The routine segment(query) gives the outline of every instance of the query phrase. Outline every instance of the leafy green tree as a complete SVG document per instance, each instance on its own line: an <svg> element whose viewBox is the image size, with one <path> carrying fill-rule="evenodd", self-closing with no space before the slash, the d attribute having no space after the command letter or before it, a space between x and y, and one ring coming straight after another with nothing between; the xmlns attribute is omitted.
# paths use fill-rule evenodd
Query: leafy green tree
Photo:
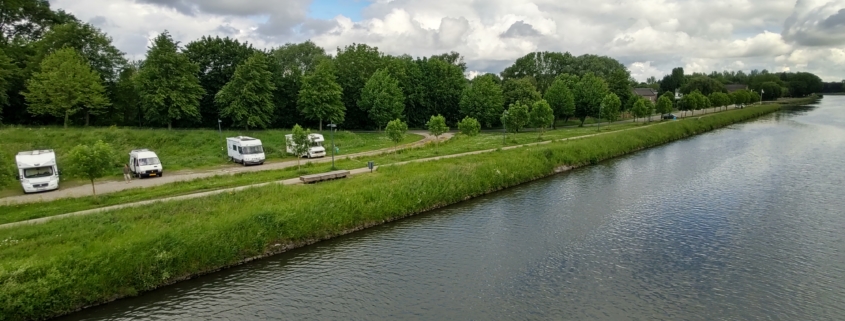
<svg viewBox="0 0 845 321"><path fill-rule="evenodd" d="M431 59L441 60L448 63L458 67L461 69L462 73L466 71L467 67L463 57L459 53L455 51L451 51L451 52L438 55L431 56Z"/></svg>
<svg viewBox="0 0 845 321"><path fill-rule="evenodd" d="M200 100L205 93L198 80L199 67L178 51L178 45L171 37L166 30L154 39L137 77L143 112L146 119L159 124L166 124L170 130L174 121L183 119L191 121L196 121L200 120L199 106Z"/></svg>
<svg viewBox="0 0 845 321"><path fill-rule="evenodd" d="M292 150L297 159L298 170L301 170L301 157L307 153L310 146L309 138L311 133L310 130L305 130L299 125L296 123L292 129L291 135L291 139L286 141L287 146L291 146L291 150Z"/></svg>
<svg viewBox="0 0 845 321"><path fill-rule="evenodd" d="M505 127L508 132L517 133L529 123L530 119L529 111L529 107L521 102L517 102L512 104L509 109L504 112L501 120Z"/></svg>
<svg viewBox="0 0 845 321"><path fill-rule="evenodd" d="M709 98L710 101L714 107L724 107L730 104L730 99L726 93L719 92L715 92L710 95Z"/></svg>
<svg viewBox="0 0 845 321"><path fill-rule="evenodd" d="M575 115L575 99L570 86L574 86L577 81L570 83L568 78L562 77L558 77L551 85L545 93L544 99L547 101L554 111L554 115L556 119L561 119L565 122Z"/></svg>
<svg viewBox="0 0 845 321"><path fill-rule="evenodd" d="M62 12L55 12L50 9L50 5L48 1L34 0L19 0L13 1L9 0L0 2L0 32L0 47L4 47L16 41L30 43L41 38L46 30L51 26L61 22L60 16Z"/></svg>
<svg viewBox="0 0 845 321"><path fill-rule="evenodd" d="M382 56L377 47L372 47L365 44L356 44L354 43L342 49L338 48L335 57L335 65L337 69L337 81L343 90L343 99L346 110L346 114L345 121L346 127L366 128L371 123L371 119L369 109L362 109L359 102L363 93L363 89L365 85L373 76L376 71L382 68L383 62ZM397 117L389 117L384 123L380 123L376 127L381 128L387 121ZM366 102L364 105L369 106Z"/></svg>
<svg viewBox="0 0 845 321"><path fill-rule="evenodd" d="M527 77L533 78L536 82L536 90L543 93L551 86L558 76L565 73L574 71L573 69L578 60L569 53L549 52L533 52L517 59L513 64L502 71L501 75L504 80L512 80ZM513 103L513 101L508 101L507 104Z"/></svg>
<svg viewBox="0 0 845 321"><path fill-rule="evenodd" d="M762 101L760 95L756 92L751 91L751 92L748 93L750 100L749 102L752 104Z"/></svg>
<svg viewBox="0 0 845 321"><path fill-rule="evenodd" d="M631 110L632 115L634 116L634 119L635 123L638 118L642 118L648 116L649 112L645 99L639 98L638 98L634 104Z"/></svg>
<svg viewBox="0 0 845 321"><path fill-rule="evenodd" d="M250 127L257 128L266 128L271 124L274 112L273 96L275 86L272 80L272 75L267 69L267 59L264 53L258 52L237 67L232 78L215 96L215 101L220 107L221 117L230 119L234 126L242 127L248 131Z"/></svg>
<svg viewBox="0 0 845 321"><path fill-rule="evenodd" d="M223 38L204 36L199 39L189 42L185 47L183 53L186 58L199 66L198 80L205 93L200 101L199 110L201 117L201 126L206 127L217 127L222 106L215 101L217 95L233 77L237 68L258 51L248 43L227 37ZM269 69L269 64L265 69Z"/></svg>
<svg viewBox="0 0 845 321"><path fill-rule="evenodd" d="M644 104L646 108L647 112L648 121L651 122L652 118L651 116L656 112L656 107L654 103L652 103L652 101L648 99L642 99L644 100Z"/></svg>
<svg viewBox="0 0 845 321"><path fill-rule="evenodd" d="M460 122L459 121L458 127L461 133L467 136L472 137L477 135L480 131L481 126L479 122L474 118L467 116Z"/></svg>
<svg viewBox="0 0 845 321"><path fill-rule="evenodd" d="M9 98L7 92L7 90L11 87L9 82L13 79L13 75L16 71L16 67L11 63L11 59L2 51L0 51L0 123L2 123L2 109L9 104Z"/></svg>
<svg viewBox="0 0 845 321"><path fill-rule="evenodd" d="M420 89L422 100L420 103L427 113L426 116L441 114L445 117L448 123L456 123L459 119L460 110L459 108L462 95L467 81L460 67L441 59L432 58L422 62L422 69L423 80L420 84Z"/></svg>
<svg viewBox="0 0 845 321"><path fill-rule="evenodd" d="M426 124L428 129L430 133L436 137L436 141L439 146L439 136L448 131L449 127L446 124L445 116L440 115L435 116L431 116L430 120Z"/></svg>
<svg viewBox="0 0 845 321"><path fill-rule="evenodd" d="M609 93L603 98L601 105L601 118L605 119L609 122L615 122L619 117L620 112L621 102L620 98L613 93Z"/></svg>
<svg viewBox="0 0 845 321"><path fill-rule="evenodd" d="M503 110L504 106L503 95L501 87L490 77L476 77L469 85L464 88L460 102L460 109L462 114L473 118L479 120L484 123L487 128L491 127Z"/></svg>
<svg viewBox="0 0 845 321"><path fill-rule="evenodd" d="M123 119L122 123L125 125L136 124L140 125L140 119L139 102L140 98L136 84L136 79L138 71L139 62L132 62L123 67L119 74L117 82L113 93L114 97L114 105L116 109L120 111Z"/></svg>
<svg viewBox="0 0 845 321"><path fill-rule="evenodd" d="M275 84L277 88L274 96L276 108L276 114L273 127L291 128L295 123L300 123L303 119L299 117L301 108L297 104L304 76L315 73L318 63L330 58L322 47L309 40L302 43L289 43L271 50L272 58L268 65L274 76ZM361 84L367 80L363 79Z"/></svg>
<svg viewBox="0 0 845 321"><path fill-rule="evenodd" d="M358 103L360 109L368 112L372 121L376 124L379 129L390 120L400 118L404 110L404 97L402 92L398 86L398 82L390 76L386 69L378 69L366 83L362 90L361 97Z"/></svg>
<svg viewBox="0 0 845 321"><path fill-rule="evenodd" d="M402 142L404 138L408 128L407 124L397 118L393 120L388 122L385 128L386 133L388 137L394 144L394 153L398 147L398 144Z"/></svg>
<svg viewBox="0 0 845 321"><path fill-rule="evenodd" d="M671 75L666 75L660 83L660 90L665 92L669 91L674 93L676 89L680 89L682 87L686 84L686 78L684 74L684 69L681 67L677 67L672 70Z"/></svg>
<svg viewBox="0 0 845 321"><path fill-rule="evenodd" d="M333 62L328 59L324 59L317 66L313 72L303 77L297 105L303 115L310 119L319 121L319 129L322 133L322 126L323 120L327 120L333 123L343 123L346 110L342 100L342 88L337 84L335 75Z"/></svg>
<svg viewBox="0 0 845 321"><path fill-rule="evenodd" d="M79 145L73 148L69 153L67 157L67 166L70 176L87 179L91 182L92 192L96 197L96 193L94 181L106 175L110 169L115 167L119 162L113 149L109 144L105 143L99 139L96 143L90 146L86 145Z"/></svg>
<svg viewBox="0 0 845 321"><path fill-rule="evenodd" d="M112 83L117 81L119 71L127 62L120 50L113 46L111 38L94 26L74 20L66 23L52 26L39 41L34 44L34 54L31 62L35 67L48 55L62 48L74 48L84 59L100 76L101 80L107 83Z"/></svg>
<svg viewBox="0 0 845 321"><path fill-rule="evenodd" d="M540 134L538 138L541 138L546 128L551 126L554 122L554 112L549 104L544 100L536 101L530 111L530 123L536 128L540 128Z"/></svg>
<svg viewBox="0 0 845 321"><path fill-rule="evenodd" d="M782 90L783 88L781 85L775 82L765 82L761 84L761 89L763 92L763 100L776 100L783 96Z"/></svg>
<svg viewBox="0 0 845 321"><path fill-rule="evenodd" d="M599 109L602 101L608 92L607 84L600 78L588 72L581 79L576 85L573 91L575 98L575 102L576 108L575 115L581 122L580 126L582 126L588 116L598 117Z"/></svg>
<svg viewBox="0 0 845 321"><path fill-rule="evenodd" d="M523 104L529 106L542 99L539 93L532 82L527 78L520 78L518 79L511 79L503 81L503 97L505 106L509 106L518 102Z"/></svg>
<svg viewBox="0 0 845 321"><path fill-rule="evenodd" d="M673 109L672 104L672 103L667 97L663 96L661 96L658 100L656 105L656 109L657 113L663 115L671 113Z"/></svg>
<svg viewBox="0 0 845 321"><path fill-rule="evenodd" d="M681 86L681 93L688 94L694 91L699 91L704 95L708 95L715 92L726 92L725 85L712 78L705 76L695 76L690 79L687 82L682 88Z"/></svg>
<svg viewBox="0 0 845 321"><path fill-rule="evenodd" d="M104 89L96 72L92 70L74 48L63 48L48 56L41 62L41 71L35 74L27 82L27 91L23 93L29 105L29 112L35 115L50 114L57 117L64 117L64 127L67 128L69 116L83 110L86 114L86 126L88 119L87 115L100 113L109 104L108 100L104 95Z"/></svg>

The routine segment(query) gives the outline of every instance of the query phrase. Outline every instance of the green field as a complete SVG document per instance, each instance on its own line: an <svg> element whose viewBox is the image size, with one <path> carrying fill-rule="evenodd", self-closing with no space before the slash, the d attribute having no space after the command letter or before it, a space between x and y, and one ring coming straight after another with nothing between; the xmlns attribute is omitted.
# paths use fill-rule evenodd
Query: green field
<svg viewBox="0 0 845 321"><path fill-rule="evenodd" d="M694 135L778 110L779 106L761 106L639 128L634 130L548 144L436 161L382 167L374 174L313 185L293 186L274 185L197 199L153 204L145 207L121 209L104 213L0 230L0 306L0 314L7 320L39 319L64 314L82 307L140 293L188 277L235 264L247 258L270 254L439 207L550 175L560 165L581 166Z"/></svg>
<svg viewBox="0 0 845 321"><path fill-rule="evenodd" d="M91 144L100 139L110 144L122 158L127 158L130 150L138 148L149 148L159 155L166 172L187 169L205 168L229 163L225 147L225 137L244 135L260 138L264 146L266 156L269 161L294 158L285 153L284 135L291 133L287 130L243 131L225 131L221 134L211 130L178 130L106 128L72 128L66 129L55 127L34 128L13 126L0 129L0 172L7 172L6 176L0 173L0 188L19 189L13 175L7 174L14 171L14 155L19 151L39 149L54 149L57 154L59 167L61 167L68 152L78 144ZM383 133L355 133L343 131L335 133L334 140L342 155L384 148L394 145ZM403 143L410 143L422 139L421 135L408 135ZM121 176L121 164L116 164L112 174L116 178ZM327 143L331 139L327 130L324 134Z"/></svg>
<svg viewBox="0 0 845 321"><path fill-rule="evenodd" d="M304 174L326 172L330 170L331 164L309 164L300 171L295 167L279 170L242 173L234 175L224 175L183 182L179 182L144 188L137 188L96 196L62 199L54 201L0 206L0 224L15 222L120 204L161 198L211 190L294 178ZM528 132L508 134L503 146L503 135L495 133L482 133L474 137L459 135L438 145L430 143L423 146L399 150L394 153L389 151L380 155L374 155L350 160L338 159L335 166L339 169L353 169L366 167L367 161L373 161L379 165L424 158L498 148L504 146L511 146L595 134L599 132L593 126L583 128L568 128L548 131L539 139L539 132ZM601 133L644 126L643 124L624 123L602 127Z"/></svg>

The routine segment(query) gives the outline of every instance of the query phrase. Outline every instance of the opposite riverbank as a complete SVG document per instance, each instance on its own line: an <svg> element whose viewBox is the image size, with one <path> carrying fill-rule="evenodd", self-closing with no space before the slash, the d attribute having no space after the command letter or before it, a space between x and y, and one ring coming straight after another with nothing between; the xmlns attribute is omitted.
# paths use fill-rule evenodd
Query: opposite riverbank
<svg viewBox="0 0 845 321"><path fill-rule="evenodd" d="M375 173L346 180L306 186L270 186L194 200L155 204L145 208L133 208L0 231L0 298L0 320L40 319L71 312L79 308L133 295L184 279L250 260L437 208L554 174L562 169L587 165L750 119L779 110L780 106L764 105L574 140L422 163L382 167Z"/></svg>

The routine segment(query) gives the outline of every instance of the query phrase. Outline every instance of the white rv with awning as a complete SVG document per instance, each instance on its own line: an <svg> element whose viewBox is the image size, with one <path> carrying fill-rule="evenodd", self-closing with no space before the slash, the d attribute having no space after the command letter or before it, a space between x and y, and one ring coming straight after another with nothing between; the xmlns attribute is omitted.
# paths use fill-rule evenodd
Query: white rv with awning
<svg viewBox="0 0 845 321"><path fill-rule="evenodd" d="M30 193L54 190L58 189L59 185L59 171L57 165L55 154L53 150L35 150L33 151L25 151L19 152L16 156L16 163L18 172L16 176L21 183L25 193Z"/></svg>

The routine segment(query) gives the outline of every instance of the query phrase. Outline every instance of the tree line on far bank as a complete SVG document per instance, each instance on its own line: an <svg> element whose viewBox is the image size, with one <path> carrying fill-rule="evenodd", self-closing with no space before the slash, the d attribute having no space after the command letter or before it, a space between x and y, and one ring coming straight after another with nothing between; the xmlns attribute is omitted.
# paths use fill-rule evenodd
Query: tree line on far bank
<svg viewBox="0 0 845 321"><path fill-rule="evenodd" d="M633 93L632 88L641 85L690 93L697 91L708 98L713 92L726 92L723 82L742 81L765 90L765 97L800 96L817 91L818 77L808 73L785 74L753 73L743 79L742 72L724 74L734 77L714 78L697 74L685 75L680 67L660 81L650 78L648 84L638 84L623 65L613 58L593 55L574 56L569 53L537 52L521 57L499 74L484 74L469 80L465 78L466 66L460 54L455 52L419 58L389 55L365 44L353 44L340 48L332 55L310 41L261 50L234 39L209 36L181 45L166 31L154 38L144 60L128 62L106 34L62 11L51 11L47 3L34 0L25 0L16 15L3 10L1 18L27 26L3 33L0 45L0 102L2 121L13 124L80 124L181 128L290 128L297 124L321 129L325 123L335 123L347 129L382 129L392 120L399 119L414 128L423 128L432 116L441 115L447 124L454 127L465 117L475 118L483 127L501 126L524 116L520 109L507 119L504 112L515 106L525 106L530 114L534 107L549 105L554 119L566 120L599 117L614 121L623 110L637 117L657 112L657 108ZM688 101L676 103L674 107L694 109L697 105Z"/></svg>

